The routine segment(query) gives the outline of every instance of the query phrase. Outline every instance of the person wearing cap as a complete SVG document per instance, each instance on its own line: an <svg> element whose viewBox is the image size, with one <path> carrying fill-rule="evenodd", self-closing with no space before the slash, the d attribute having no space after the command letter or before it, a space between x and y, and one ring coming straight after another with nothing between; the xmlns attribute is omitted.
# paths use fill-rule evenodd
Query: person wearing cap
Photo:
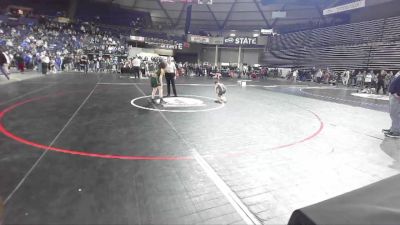
<svg viewBox="0 0 400 225"><path fill-rule="evenodd" d="M174 62L172 62L172 58L168 56L165 70L165 74L167 83L167 97L171 96L170 95L170 85L172 85L173 93L174 93L174 97L177 97L177 94L175 85L176 71L176 67Z"/></svg>
<svg viewBox="0 0 400 225"><path fill-rule="evenodd" d="M389 91L390 95L389 94L390 108L390 116L392 121L392 125L390 129L384 129L383 131L385 135L385 136L395 138L400 138L400 76L397 76L391 83L389 87Z"/></svg>

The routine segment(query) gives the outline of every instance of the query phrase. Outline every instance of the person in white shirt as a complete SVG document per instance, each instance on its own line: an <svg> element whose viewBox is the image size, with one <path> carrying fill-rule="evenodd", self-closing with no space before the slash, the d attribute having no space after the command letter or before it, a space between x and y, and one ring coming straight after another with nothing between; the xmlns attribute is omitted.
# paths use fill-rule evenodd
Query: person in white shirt
<svg viewBox="0 0 400 225"><path fill-rule="evenodd" d="M315 75L315 76L317 79L317 83L321 83L322 77L323 74L321 69L318 69L318 70Z"/></svg>
<svg viewBox="0 0 400 225"><path fill-rule="evenodd" d="M299 71L296 69L297 70L293 71L293 81L296 82L297 82L297 78L299 74Z"/></svg>
<svg viewBox="0 0 400 225"><path fill-rule="evenodd" d="M348 69L344 71L342 75L342 82L344 86L348 86L348 84L350 77L350 72Z"/></svg>
<svg viewBox="0 0 400 225"><path fill-rule="evenodd" d="M371 89L372 79L373 81L373 76L371 71L368 71L366 75L364 77L364 87L365 92L370 93Z"/></svg>
<svg viewBox="0 0 400 225"><path fill-rule="evenodd" d="M1 71L5 76L8 80L10 80L9 76L10 74L8 68L8 66L10 62L10 60L6 53L2 52L1 48L0 51L0 69Z"/></svg>
<svg viewBox="0 0 400 225"><path fill-rule="evenodd" d="M140 68L141 60L137 57L135 57L132 62L133 69L132 67L134 77L137 78L139 78L140 74Z"/></svg>
<svg viewBox="0 0 400 225"><path fill-rule="evenodd" d="M177 97L177 94L175 85L176 71L176 67L174 62L172 62L172 57L168 57L167 60L165 71L165 75L167 83L167 97L171 96L170 95L170 86L172 83L173 94L174 92L174 97Z"/></svg>
<svg viewBox="0 0 400 225"><path fill-rule="evenodd" d="M48 68L50 61L50 59L47 54L44 54L42 57L42 74L46 75L47 73Z"/></svg>

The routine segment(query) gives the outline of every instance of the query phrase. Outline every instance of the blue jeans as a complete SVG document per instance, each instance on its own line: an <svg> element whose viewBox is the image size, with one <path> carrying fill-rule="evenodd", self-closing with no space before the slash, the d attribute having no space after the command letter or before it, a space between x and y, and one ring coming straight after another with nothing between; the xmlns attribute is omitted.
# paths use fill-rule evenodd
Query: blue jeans
<svg viewBox="0 0 400 225"><path fill-rule="evenodd" d="M396 98L395 96L391 94L389 98L390 98L390 116L392 120L392 125L390 131L397 134L400 134L400 99Z"/></svg>

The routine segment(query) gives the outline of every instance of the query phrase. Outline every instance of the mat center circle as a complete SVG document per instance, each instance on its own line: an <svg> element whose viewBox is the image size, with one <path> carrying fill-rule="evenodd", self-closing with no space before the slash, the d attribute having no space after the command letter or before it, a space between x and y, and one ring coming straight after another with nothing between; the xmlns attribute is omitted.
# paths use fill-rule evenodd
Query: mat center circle
<svg viewBox="0 0 400 225"><path fill-rule="evenodd" d="M195 112L205 112L214 110L219 109L226 105L213 102L217 99L203 96L189 95L183 95L178 97L169 97L163 98L164 102L163 104L160 104L160 99L157 98L154 102L151 100L151 96L144 96L136 98L131 100L131 105L137 108L147 110L153 111L170 112L180 112L184 113Z"/></svg>
<svg viewBox="0 0 400 225"><path fill-rule="evenodd" d="M185 97L175 97L173 98L165 98L164 100L166 103L162 106L165 108L178 108L197 107L203 107L208 106L202 100L193 98ZM161 100L157 100L157 103L161 102L159 101Z"/></svg>

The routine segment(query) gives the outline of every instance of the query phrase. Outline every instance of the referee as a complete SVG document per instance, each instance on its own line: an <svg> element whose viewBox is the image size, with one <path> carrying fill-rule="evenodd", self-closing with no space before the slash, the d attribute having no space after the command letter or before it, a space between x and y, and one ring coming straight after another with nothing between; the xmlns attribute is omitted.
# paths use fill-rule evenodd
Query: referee
<svg viewBox="0 0 400 225"><path fill-rule="evenodd" d="M383 130L383 131L387 137L400 138L400 76L397 76L391 83L389 89L390 97L389 95L390 103L390 116L392 121L392 125L390 129L391 130Z"/></svg>
<svg viewBox="0 0 400 225"><path fill-rule="evenodd" d="M174 92L174 97L177 97L177 94L175 84L176 71L176 67L174 61L173 63L170 56L169 58L168 56L165 70L165 74L167 83L167 97L171 96L170 95L170 86L172 83L173 94Z"/></svg>

